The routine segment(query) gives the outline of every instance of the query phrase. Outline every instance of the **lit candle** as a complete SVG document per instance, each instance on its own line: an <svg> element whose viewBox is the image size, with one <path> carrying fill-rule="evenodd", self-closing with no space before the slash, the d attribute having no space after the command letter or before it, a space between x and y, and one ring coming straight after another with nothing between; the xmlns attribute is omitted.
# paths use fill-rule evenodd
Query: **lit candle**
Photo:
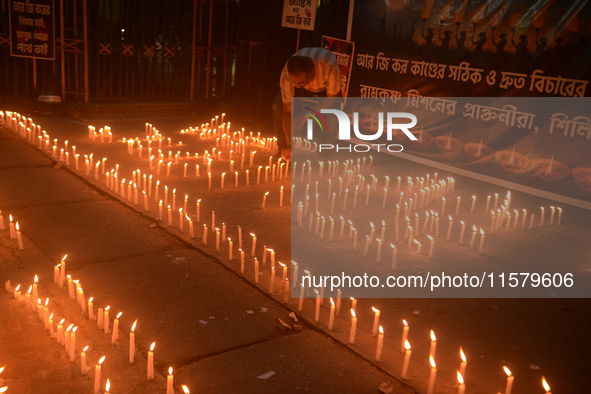
<svg viewBox="0 0 591 394"><path fill-rule="evenodd" d="M461 229L459 241L459 244L461 244L463 243L463 239L466 225L465 224L463 221L460 221L461 227L462 225Z"/></svg>
<svg viewBox="0 0 591 394"><path fill-rule="evenodd" d="M94 394L99 394L100 389L101 373L101 365L104 361L106 356L102 356L96 365L95 369L94 390Z"/></svg>
<svg viewBox="0 0 591 394"><path fill-rule="evenodd" d="M381 325L379 327L378 341L377 343L376 354L375 358L378 363L381 359L382 351L383 347L384 331L382 326Z"/></svg>
<svg viewBox="0 0 591 394"><path fill-rule="evenodd" d="M329 318L328 329L330 332L333 328L335 313L335 304L332 297L330 299L331 304L331 308Z"/></svg>
<svg viewBox="0 0 591 394"><path fill-rule="evenodd" d="M19 227L19 223L17 221L15 225L17 242L19 250L23 250L24 249L22 237Z"/></svg>
<svg viewBox="0 0 591 394"><path fill-rule="evenodd" d="M183 392L185 394L190 394L190 392L187 386L185 385L182 386Z"/></svg>
<svg viewBox="0 0 591 394"><path fill-rule="evenodd" d="M478 253L482 253L485 238L485 234L483 230L484 229L480 229L480 234L481 234L479 247L478 252Z"/></svg>
<svg viewBox="0 0 591 394"><path fill-rule="evenodd" d="M103 323L104 333L107 334L110 332L110 325L109 314L110 306L107 306L104 310L104 316Z"/></svg>
<svg viewBox="0 0 591 394"><path fill-rule="evenodd" d="M224 189L225 173L226 172L222 173L221 178L221 189Z"/></svg>
<svg viewBox="0 0 591 394"><path fill-rule="evenodd" d="M409 330L409 326L405 319L402 320L403 324L403 329L401 343L401 352L404 352L405 350L405 344L407 341Z"/></svg>
<svg viewBox="0 0 591 394"><path fill-rule="evenodd" d="M471 238L469 245L469 248L472 249L474 245L475 239L477 232L477 228L474 224L473 226L473 230Z"/></svg>
<svg viewBox="0 0 591 394"><path fill-rule="evenodd" d="M476 201L476 197L474 194L472 197L471 211L470 212L472 215L474 212L475 205Z"/></svg>
<svg viewBox="0 0 591 394"><path fill-rule="evenodd" d="M487 198L487 200L484 212L488 212L491 198L491 195L488 195Z"/></svg>
<svg viewBox="0 0 591 394"><path fill-rule="evenodd" d="M118 338L119 319L122 314L122 312L119 312L114 320L113 327L113 329L111 343L114 344Z"/></svg>
<svg viewBox="0 0 591 394"><path fill-rule="evenodd" d="M255 256L254 261L254 268L255 284L258 284L259 280L259 262L257 258Z"/></svg>
<svg viewBox="0 0 591 394"><path fill-rule="evenodd" d="M82 350L81 355L81 374L84 375L85 375L88 370L86 359L86 351L88 350L89 346L87 346Z"/></svg>
<svg viewBox="0 0 591 394"><path fill-rule="evenodd" d="M561 207L557 207L558 213L558 222L557 220L558 225L562 225L561 224L562 208Z"/></svg>
<svg viewBox="0 0 591 394"><path fill-rule="evenodd" d="M130 331L129 340L129 361L130 363L134 363L135 349L135 330L137 322L137 319L133 324Z"/></svg>
<svg viewBox="0 0 591 394"><path fill-rule="evenodd" d="M461 198L459 195L457 198L456 210L455 215L458 216L459 212Z"/></svg>
<svg viewBox="0 0 591 394"><path fill-rule="evenodd" d="M76 338L75 334L77 329L77 327L75 327L72 330L71 334L70 332L70 338L69 353L70 361L73 362L75 361L75 346Z"/></svg>
<svg viewBox="0 0 591 394"><path fill-rule="evenodd" d="M431 368L429 382L428 387L427 394L433 394L434 390L435 378L436 378L437 368L433 356L430 356L430 360Z"/></svg>
<svg viewBox="0 0 591 394"><path fill-rule="evenodd" d="M451 216L452 215L448 215L449 221L447 234L446 239L448 241L450 240L453 223L453 220Z"/></svg>
<svg viewBox="0 0 591 394"><path fill-rule="evenodd" d="M149 380L153 380L154 378L154 360L153 353L156 342L153 342L150 347L150 349L148 353L147 368L147 379Z"/></svg>
<svg viewBox="0 0 591 394"><path fill-rule="evenodd" d="M20 300L21 295L20 288L21 285L19 284L14 290L14 298L18 300Z"/></svg>
<svg viewBox="0 0 591 394"><path fill-rule="evenodd" d="M460 354L461 360L460 369L459 371L463 378L464 375L465 377L465 373L467 365L467 359L464 352L463 351L462 347L460 347Z"/></svg>
<svg viewBox="0 0 591 394"><path fill-rule="evenodd" d="M514 377L509 369L505 366L503 366L503 368L507 376L506 386L505 390L505 394L511 394Z"/></svg>
<svg viewBox="0 0 591 394"><path fill-rule="evenodd" d="M256 244L257 238L255 234L254 233L250 233L250 234L252 237L251 255L253 257L255 256Z"/></svg>
<svg viewBox="0 0 591 394"><path fill-rule="evenodd" d="M37 305L38 297L38 284L37 286L38 281L38 277L39 276L35 275L34 280L34 282L32 286L32 290L31 305L33 308Z"/></svg>
<svg viewBox="0 0 591 394"><path fill-rule="evenodd" d="M430 330L430 336L431 340L429 356L434 358L436 354L436 350L437 342L435 334L433 330Z"/></svg>
<svg viewBox="0 0 591 394"><path fill-rule="evenodd" d="M283 194L284 194L283 190L284 190L283 186L281 186L280 191L280 204L279 204L281 208L283 205Z"/></svg>
<svg viewBox="0 0 591 394"><path fill-rule="evenodd" d="M541 214L539 226L543 226L544 222L545 214L545 208L543 207L541 207Z"/></svg>
<svg viewBox="0 0 591 394"><path fill-rule="evenodd" d="M230 237L229 239L228 237L228 260L231 261L233 260L233 242Z"/></svg>
<svg viewBox="0 0 591 394"><path fill-rule="evenodd" d="M412 353L410 344L408 340L405 340L404 343L405 352L405 356L401 374L401 378L403 379L407 379L407 375L410 359Z"/></svg>
<svg viewBox="0 0 591 394"><path fill-rule="evenodd" d="M465 390L465 386L463 376L460 371L457 371L458 389L458 394L464 394Z"/></svg>
<svg viewBox="0 0 591 394"><path fill-rule="evenodd" d="M105 389L105 393L109 393L110 391L110 381L108 378L106 384Z"/></svg>
<svg viewBox="0 0 591 394"><path fill-rule="evenodd" d="M166 394L174 394L173 382L174 378L173 373L173 368L171 367L169 367L169 373L167 377L167 385Z"/></svg>
<svg viewBox="0 0 591 394"><path fill-rule="evenodd" d="M357 323L357 318L355 312L355 311L352 307L351 312L351 327L350 331L349 342L350 344L354 344L355 340L356 329Z"/></svg>
<svg viewBox="0 0 591 394"><path fill-rule="evenodd" d="M265 209L266 201L268 193L269 194L268 190L264 195L262 203L262 209Z"/></svg>
<svg viewBox="0 0 591 394"><path fill-rule="evenodd" d="M430 241L430 245L428 257L431 258L432 258L434 248L434 244L435 242L434 238L429 235L427 235Z"/></svg>
<svg viewBox="0 0 591 394"><path fill-rule="evenodd" d="M374 307L372 307L372 309L374 313L374 319L373 323L372 336L376 336L378 333L379 321L381 312L377 309Z"/></svg>
<svg viewBox="0 0 591 394"><path fill-rule="evenodd" d="M395 270L396 268L397 253L397 249L395 245L392 242L390 245L392 249L392 270Z"/></svg>
<svg viewBox="0 0 591 394"><path fill-rule="evenodd" d="M546 394L552 394L551 391L551 389L545 378L546 377L542 377L542 385L544 389Z"/></svg>
<svg viewBox="0 0 591 394"><path fill-rule="evenodd" d="M93 297L90 297L87 304L88 304L88 317L91 321L95 319L93 308Z"/></svg>
<svg viewBox="0 0 591 394"><path fill-rule="evenodd" d="M446 204L446 200L444 196L442 196L442 213L440 214L444 215L445 211Z"/></svg>
<svg viewBox="0 0 591 394"><path fill-rule="evenodd" d="M58 323L57 328L57 334L56 338L58 343L60 344L64 343L64 337L63 324L65 320L66 319L63 319Z"/></svg>

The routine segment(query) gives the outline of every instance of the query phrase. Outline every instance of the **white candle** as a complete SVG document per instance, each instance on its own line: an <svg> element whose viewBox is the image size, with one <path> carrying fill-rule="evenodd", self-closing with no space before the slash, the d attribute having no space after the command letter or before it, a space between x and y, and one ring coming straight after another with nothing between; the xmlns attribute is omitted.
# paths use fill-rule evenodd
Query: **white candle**
<svg viewBox="0 0 591 394"><path fill-rule="evenodd" d="M430 241L430 245L428 257L431 259L433 254L434 246L435 241L434 238L429 235L427 235Z"/></svg>
<svg viewBox="0 0 591 394"><path fill-rule="evenodd" d="M228 260L231 261L233 260L233 242L230 237L229 239L228 237Z"/></svg>
<svg viewBox="0 0 591 394"><path fill-rule="evenodd" d="M404 341L405 355L405 356L401 374L401 378L403 379L407 379L407 375L410 359L412 353L410 344L407 339Z"/></svg>
<svg viewBox="0 0 591 394"><path fill-rule="evenodd" d="M72 332L71 331L70 336L69 355L70 361L73 362L75 361L75 346L76 338L75 334L77 329L77 327L73 327Z"/></svg>
<svg viewBox="0 0 591 394"><path fill-rule="evenodd" d="M114 320L113 327L111 342L113 344L115 344L116 340L117 340L119 335L118 331L119 325L119 319L122 314L122 312L119 312Z"/></svg>
<svg viewBox="0 0 591 394"><path fill-rule="evenodd" d="M557 207L558 213L558 222L557 220L558 225L561 225L562 209L561 207Z"/></svg>
<svg viewBox="0 0 591 394"><path fill-rule="evenodd" d="M466 225L465 224L463 221L460 221L461 227L462 225L461 229L459 241L459 244L461 244L463 243L463 239Z"/></svg>
<svg viewBox="0 0 591 394"><path fill-rule="evenodd" d="M94 315L93 306L93 297L90 297L87 304L88 304L88 317L91 321L95 319Z"/></svg>
<svg viewBox="0 0 591 394"><path fill-rule="evenodd" d="M507 376L506 386L505 390L505 394L511 394L514 377L509 369L505 366L503 366L503 368Z"/></svg>
<svg viewBox="0 0 591 394"><path fill-rule="evenodd" d="M81 355L81 374L84 375L85 375L88 370L88 368L86 360L86 351L88 350L89 346L87 346L82 350Z"/></svg>
<svg viewBox="0 0 591 394"><path fill-rule="evenodd" d="M269 194L268 190L264 195L262 203L262 209L265 209L266 201L268 193Z"/></svg>
<svg viewBox="0 0 591 394"><path fill-rule="evenodd" d="M374 318L372 332L372 336L376 336L378 333L379 322L381 311L374 307L372 307L372 309L374 313Z"/></svg>
<svg viewBox="0 0 591 394"><path fill-rule="evenodd" d="M480 234L481 234L479 247L478 252L478 253L482 253L483 247L484 246L485 234L483 230L484 229L480 229Z"/></svg>
<svg viewBox="0 0 591 394"><path fill-rule="evenodd" d="M129 361L130 363L134 363L135 351L135 330L137 322L137 319L133 324L130 331L129 340Z"/></svg>
<svg viewBox="0 0 591 394"><path fill-rule="evenodd" d="M110 332L110 325L109 314L110 306L107 306L104 310L104 316L103 323L104 333L107 334Z"/></svg>
<svg viewBox="0 0 591 394"><path fill-rule="evenodd" d="M458 394L464 394L465 390L464 378L460 371L457 371L458 389Z"/></svg>
<svg viewBox="0 0 591 394"><path fill-rule="evenodd" d="M434 358L436 355L436 350L437 342L435 334L433 330L430 330L430 337L431 339L429 356Z"/></svg>
<svg viewBox="0 0 591 394"><path fill-rule="evenodd" d="M458 216L459 212L461 198L459 195L457 198L456 210L455 215Z"/></svg>
<svg viewBox="0 0 591 394"><path fill-rule="evenodd" d="M147 380L153 380L154 378L154 357L153 353L156 342L153 342L150 347L150 349L148 353L147 368Z"/></svg>
<svg viewBox="0 0 591 394"><path fill-rule="evenodd" d="M396 246L392 243L390 245L392 249L392 270L394 270L396 269L397 257L397 250Z"/></svg>
<svg viewBox="0 0 591 394"><path fill-rule="evenodd" d="M474 212L475 205L476 201L476 197L474 194L472 197L471 211L470 212L472 215Z"/></svg>
<svg viewBox="0 0 591 394"><path fill-rule="evenodd" d="M335 313L335 304L332 297L330 299L331 304L331 308L329 318L328 329L330 332L333 328Z"/></svg>
<svg viewBox="0 0 591 394"><path fill-rule="evenodd" d="M256 244L257 238L255 234L254 233L250 233L250 234L252 237L251 255L253 257L255 256Z"/></svg>
<svg viewBox="0 0 591 394"><path fill-rule="evenodd" d="M281 186L280 191L280 202L279 206L282 207L283 205L283 197L284 191L282 190L284 190L283 186Z"/></svg>
<svg viewBox="0 0 591 394"><path fill-rule="evenodd" d="M471 238L469 245L469 248L472 249L474 245L475 239L477 232L477 228L474 224L473 226L473 230Z"/></svg>
<svg viewBox="0 0 591 394"><path fill-rule="evenodd" d="M429 382L428 387L427 394L433 394L434 390L435 378L436 378L437 368L433 356L430 356L430 360L431 368Z"/></svg>
<svg viewBox="0 0 591 394"><path fill-rule="evenodd" d="M461 373L462 377L464 377L466 372L467 363L467 359L464 352L463 351L462 347L460 347L460 355L462 362L461 360L460 368L459 372Z"/></svg>
<svg viewBox="0 0 591 394"><path fill-rule="evenodd" d="M379 328L378 341L377 343L376 354L375 358L378 363L381 359L382 352L383 348L383 344L384 332L383 328L380 324Z"/></svg>
<svg viewBox="0 0 591 394"><path fill-rule="evenodd" d="M174 394L173 382L174 380L173 372L173 368L171 367L169 367L169 373L167 377L167 385L166 394Z"/></svg>
<svg viewBox="0 0 591 394"><path fill-rule="evenodd" d="M357 319L354 308L351 308L351 326L350 331L349 342L350 344L354 344L355 340L357 321Z"/></svg>
<svg viewBox="0 0 591 394"><path fill-rule="evenodd" d="M16 230L16 234L17 242L19 250L23 250L24 248L22 237L19 227L19 223L17 221L15 225Z"/></svg>
<svg viewBox="0 0 591 394"><path fill-rule="evenodd" d="M94 394L99 394L100 390L101 372L101 365L105 359L106 356L102 356L101 358L96 365L95 369L94 390Z"/></svg>
<svg viewBox="0 0 591 394"><path fill-rule="evenodd" d="M56 338L58 343L60 344L64 342L63 339L64 339L63 334L63 324L65 320L66 319L63 319L58 323L57 328L57 334Z"/></svg>
<svg viewBox="0 0 591 394"><path fill-rule="evenodd" d="M539 226L543 226L544 222L545 215L545 211L544 207L541 207L541 214Z"/></svg>
<svg viewBox="0 0 591 394"><path fill-rule="evenodd" d="M404 352L405 350L405 344L407 341L409 330L409 326L405 319L402 320L403 324L403 329L401 343L401 352Z"/></svg>

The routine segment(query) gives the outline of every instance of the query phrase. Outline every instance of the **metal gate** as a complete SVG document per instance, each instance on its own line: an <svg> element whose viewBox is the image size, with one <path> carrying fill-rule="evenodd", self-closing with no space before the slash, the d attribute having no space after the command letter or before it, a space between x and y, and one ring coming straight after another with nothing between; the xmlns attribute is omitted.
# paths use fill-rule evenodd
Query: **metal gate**
<svg viewBox="0 0 591 394"><path fill-rule="evenodd" d="M67 101L78 100L83 102L103 100L185 99L216 97L225 98L229 93L235 61L235 20L237 12L237 0L179 0L175 1L153 0L136 1L130 0L54 0L55 11L56 57L54 61L38 60L10 56L8 14L9 0L2 0L2 14L0 18L0 94L13 95L34 95L43 89L56 90Z"/></svg>

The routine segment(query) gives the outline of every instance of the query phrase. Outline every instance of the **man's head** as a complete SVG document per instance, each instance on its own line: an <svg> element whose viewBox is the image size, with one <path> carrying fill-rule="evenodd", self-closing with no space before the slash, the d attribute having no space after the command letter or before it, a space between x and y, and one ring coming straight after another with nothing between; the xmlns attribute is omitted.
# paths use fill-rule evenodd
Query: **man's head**
<svg viewBox="0 0 591 394"><path fill-rule="evenodd" d="M299 88L305 87L313 79L315 70L313 61L309 58L304 56L292 56L287 63L287 69L289 76L290 82L294 85Z"/></svg>

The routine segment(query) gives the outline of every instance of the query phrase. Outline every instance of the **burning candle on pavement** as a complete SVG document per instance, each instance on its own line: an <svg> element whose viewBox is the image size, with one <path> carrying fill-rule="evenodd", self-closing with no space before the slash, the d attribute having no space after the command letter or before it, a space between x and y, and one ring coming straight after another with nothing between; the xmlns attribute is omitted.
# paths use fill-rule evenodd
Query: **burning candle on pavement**
<svg viewBox="0 0 591 394"><path fill-rule="evenodd" d="M427 394L433 394L434 390L435 378L436 378L437 368L433 356L430 356L430 364L431 366L430 375L428 387Z"/></svg>
<svg viewBox="0 0 591 394"><path fill-rule="evenodd" d="M70 335L69 355L71 363L72 362L75 361L75 348L76 336L76 332L78 327L74 327L71 332Z"/></svg>
<svg viewBox="0 0 591 394"><path fill-rule="evenodd" d="M503 368L507 376L506 386L505 390L505 394L511 394L514 377L509 369L505 366L503 366Z"/></svg>
<svg viewBox="0 0 591 394"><path fill-rule="evenodd" d="M378 334L379 322L381 311L374 307L372 307L372 311L374 312L374 319L373 323L372 336L376 336Z"/></svg>
<svg viewBox="0 0 591 394"><path fill-rule="evenodd" d="M174 390L173 383L174 379L173 372L173 368L171 367L169 367L167 379L167 385L166 394L174 394Z"/></svg>
<svg viewBox="0 0 591 394"><path fill-rule="evenodd" d="M351 309L351 326L350 330L349 343L354 345L356 332L357 323L357 319L355 311L352 307Z"/></svg>
<svg viewBox="0 0 591 394"><path fill-rule="evenodd" d="M100 390L101 374L101 365L104 361L106 356L102 356L98 362L95 367L94 390L94 394L99 394Z"/></svg>
<svg viewBox="0 0 591 394"><path fill-rule="evenodd" d="M401 374L401 378L403 379L407 379L407 375L410 359L412 353L410 344L408 340L404 341L405 354L404 361Z"/></svg>
<svg viewBox="0 0 591 394"><path fill-rule="evenodd" d="M460 371L457 371L458 389L458 394L464 394L465 390L464 378Z"/></svg>
<svg viewBox="0 0 591 394"><path fill-rule="evenodd" d="M154 378L154 357L153 353L155 346L156 342L153 342L150 347L150 349L148 353L147 368L147 379L149 380L153 380Z"/></svg>
<svg viewBox="0 0 591 394"><path fill-rule="evenodd" d="M134 363L135 349L135 330L137 322L137 319L133 324L130 331L129 340L129 361L130 363Z"/></svg>
<svg viewBox="0 0 591 394"><path fill-rule="evenodd" d="M111 343L114 344L118 338L119 334L119 318L121 317L122 313L123 312L119 312L114 320L113 327L113 329Z"/></svg>
<svg viewBox="0 0 591 394"><path fill-rule="evenodd" d="M328 329L330 332L333 328L335 313L335 304L333 299L331 296L330 300L331 304L331 308L329 318Z"/></svg>
<svg viewBox="0 0 591 394"><path fill-rule="evenodd" d="M89 346L87 346L82 350L81 355L81 374L84 375L85 375L88 370L88 368L86 360L86 351L88 350Z"/></svg>

